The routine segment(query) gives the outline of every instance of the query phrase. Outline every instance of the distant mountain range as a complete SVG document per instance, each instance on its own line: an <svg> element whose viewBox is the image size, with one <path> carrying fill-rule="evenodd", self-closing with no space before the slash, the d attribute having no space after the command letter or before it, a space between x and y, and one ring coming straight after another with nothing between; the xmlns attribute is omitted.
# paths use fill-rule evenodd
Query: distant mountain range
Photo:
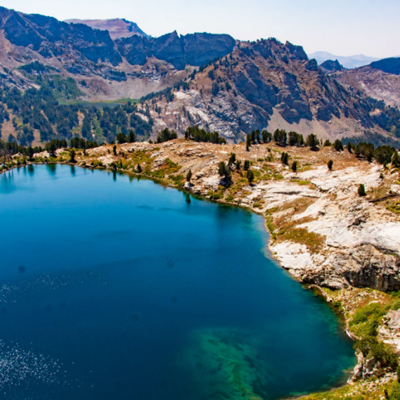
<svg viewBox="0 0 400 400"><path fill-rule="evenodd" d="M96 132L96 140L114 140L118 130L146 126L146 137L153 136L165 126L182 134L188 126L197 125L210 131L216 131L232 141L240 141L253 130L259 129L296 131L305 135L314 133L323 138L362 136L368 134L400 137L400 112L385 106L398 104L397 74L399 67L397 58L381 61L371 66L344 70L338 62L332 61L319 66L316 60L309 58L301 46L280 42L275 39L241 42L225 34L196 33L184 35L173 32L157 38L148 37L135 23L120 19L65 22L50 17L34 14L29 15L0 7L0 85L6 96L0 111L10 113L2 129L3 139L10 134L29 142L24 132L34 131L34 138L51 138L56 131L60 137L71 137L72 127L64 129L65 125L74 121L68 117L63 123L47 121L48 130L40 135L34 118L30 119L18 105L22 101L12 89L44 88L56 91L56 97L64 102L95 101L112 101L120 99L142 99L141 104L119 109L118 119L99 122L101 115L93 114L92 125L86 123L84 131L79 118L75 119L74 133L89 138ZM378 84L369 83L368 78L379 76ZM11 95L15 105L15 114L6 103L11 104ZM49 116L59 112L49 108ZM36 119L43 115L36 109ZM45 89L39 96L47 96ZM329 54L328 59L339 58ZM73 116L77 109L70 109ZM35 106L29 103L28 110Z"/></svg>
<svg viewBox="0 0 400 400"><path fill-rule="evenodd" d="M332 60L333 61L338 60L339 63L346 68L350 69L359 67L370 64L371 62L378 61L380 58L369 57L361 54L352 56L340 56L334 55L328 52L322 51L318 51L307 55L312 59L316 59L319 65L328 60Z"/></svg>
<svg viewBox="0 0 400 400"><path fill-rule="evenodd" d="M125 38L130 37L136 35L149 38L151 37L141 30L136 23L122 19L93 20L72 19L64 21L68 23L79 24L83 24L89 26L94 29L107 30L113 40L121 38Z"/></svg>

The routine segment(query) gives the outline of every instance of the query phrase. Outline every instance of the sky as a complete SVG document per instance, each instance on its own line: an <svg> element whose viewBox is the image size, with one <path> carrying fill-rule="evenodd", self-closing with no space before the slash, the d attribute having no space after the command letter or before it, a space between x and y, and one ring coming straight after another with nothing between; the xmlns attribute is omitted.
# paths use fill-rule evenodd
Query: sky
<svg viewBox="0 0 400 400"><path fill-rule="evenodd" d="M235 0L1 0L2 6L26 13L34 13L52 16L62 20L75 18L88 19L124 18L137 23L141 29L150 35L156 37L175 30L180 34L197 32L226 33L240 40L251 40L274 37L283 42L289 41L294 44L302 45L308 54L317 51L326 51L339 56L348 56L358 54L381 58L400 55L400 31L399 26L400 0Z"/></svg>

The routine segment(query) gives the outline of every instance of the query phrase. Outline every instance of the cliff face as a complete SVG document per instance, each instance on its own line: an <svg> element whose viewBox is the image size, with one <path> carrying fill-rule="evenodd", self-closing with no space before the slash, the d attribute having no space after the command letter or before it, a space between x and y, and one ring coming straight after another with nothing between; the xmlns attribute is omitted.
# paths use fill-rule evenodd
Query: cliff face
<svg viewBox="0 0 400 400"><path fill-rule="evenodd" d="M156 38L151 38L135 28L132 24L124 20L94 21L82 23L65 23L54 18L38 15L29 15L0 7L0 43L2 50L0 54L0 64L10 70L8 74L10 78L1 82L6 86L16 86L21 89L38 86L27 77L19 73L18 68L36 61L44 65L56 68L56 72L64 77L71 77L80 85L79 89L86 95L86 100L112 100L124 98L138 98L149 93L162 90L186 76L185 67L189 65L198 66L230 53L235 45L235 40L228 35L217 35L202 33L180 36L175 32ZM110 36L110 32L114 37L125 36L114 41Z"/></svg>
<svg viewBox="0 0 400 400"><path fill-rule="evenodd" d="M216 35L205 33L200 33L190 34L179 37L176 31L175 32L156 38L147 40L143 38L134 37L122 39L117 42L120 53L132 64L144 64L147 57L154 57L172 64L176 69L184 69L186 65L199 66L217 58L227 55L232 51L235 45L234 39L228 35Z"/></svg>
<svg viewBox="0 0 400 400"><path fill-rule="evenodd" d="M59 21L54 18L38 15L27 15L3 8L0 8L0 29L4 30L4 36L11 43L17 46L28 47L37 52L45 58L57 57L69 53L77 53L77 55L95 63L99 61L108 62L115 66L120 63L122 59L109 35L107 31L94 30L87 26L81 24L73 25Z"/></svg>
<svg viewBox="0 0 400 400"><path fill-rule="evenodd" d="M201 65L231 52L235 44L235 40L228 35L192 34L180 37L176 32L152 39L142 35L136 35L119 39L115 44L107 30L93 29L90 25L97 27L99 24L66 23L53 18L40 15L27 15L0 7L0 29L4 31L5 38L13 45L28 48L38 53L45 58L60 57L67 58L71 55L75 55L75 62L88 60L95 64L100 62L109 63L114 67L121 64L124 56L131 65L144 65L147 57L153 57L172 64L176 69L184 69L186 65Z"/></svg>

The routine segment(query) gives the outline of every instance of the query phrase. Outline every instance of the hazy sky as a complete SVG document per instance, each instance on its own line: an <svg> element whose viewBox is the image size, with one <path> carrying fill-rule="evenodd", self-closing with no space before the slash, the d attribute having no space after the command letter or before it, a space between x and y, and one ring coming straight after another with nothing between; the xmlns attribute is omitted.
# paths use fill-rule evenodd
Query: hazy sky
<svg viewBox="0 0 400 400"><path fill-rule="evenodd" d="M176 30L181 34L196 32L227 33L237 39L246 40L274 37L283 42L287 40L295 44L302 45L308 53L320 50L328 51L336 55L347 55L362 54L378 57L387 57L400 55L400 31L399 27L400 7L400 0L236 0L48 0L1 0L2 6L27 13L36 13L53 16L62 20L71 18L90 19L123 18L136 22L145 32L153 36L158 36Z"/></svg>

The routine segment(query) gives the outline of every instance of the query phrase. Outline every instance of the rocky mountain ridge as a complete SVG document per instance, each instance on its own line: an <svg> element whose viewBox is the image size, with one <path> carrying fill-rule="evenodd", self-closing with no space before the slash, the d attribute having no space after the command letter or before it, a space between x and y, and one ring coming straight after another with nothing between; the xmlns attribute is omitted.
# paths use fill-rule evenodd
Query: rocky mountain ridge
<svg viewBox="0 0 400 400"><path fill-rule="evenodd" d="M384 105L368 98L369 92L354 83L349 84L338 75L347 71L328 72L319 67L315 60L309 60L302 47L289 43L283 44L274 39L251 42L236 42L231 36L200 33L179 36L176 31L157 38L149 38L137 35L112 40L108 31L95 29L83 24L70 24L42 15L28 15L0 7L0 71L3 87L40 88L44 81L52 85L60 80L54 76L75 81L74 100L112 100L124 98L136 99L148 95L147 100L139 107L147 110L153 122L153 135L166 126L182 134L189 125L197 124L209 130L216 130L232 141L240 141L254 129L279 129L294 130L306 135L313 132L322 138L348 137L379 134L384 136L391 132L393 115L387 112ZM40 70L40 75L26 72ZM79 135L82 124L74 132ZM50 77L43 80L42 74ZM396 125L393 135L397 135Z"/></svg>
<svg viewBox="0 0 400 400"><path fill-rule="evenodd" d="M336 72L333 77L346 87L350 87L363 92L367 95L378 100L383 101L387 104L394 107L400 107L400 58L389 58L372 63L369 65L350 70L333 70L329 72Z"/></svg>
<svg viewBox="0 0 400 400"><path fill-rule="evenodd" d="M328 60L338 60L344 67L349 69L361 67L370 64L371 62L378 61L380 58L366 56L362 54L350 56L338 56L328 52L322 51L317 51L309 54L309 58L313 58L317 60L318 64L321 64Z"/></svg>
<svg viewBox="0 0 400 400"><path fill-rule="evenodd" d="M180 36L175 32L156 38L151 38L135 35L113 41L107 30L92 29L90 26L82 24L70 24L53 18L35 14L29 15L0 7L0 63L3 68L3 84L10 86L15 86L19 88L35 87L34 83L22 75L18 68L33 62L56 68L56 72L65 77L72 77L78 84L81 91L86 95L86 99L107 100L125 98L138 98L151 92L163 89L182 79L186 65L201 65L229 53L235 45L235 40L228 35L218 35L198 33Z"/></svg>
<svg viewBox="0 0 400 400"><path fill-rule="evenodd" d="M158 129L165 127L181 132L194 123L208 130L216 130L232 140L241 140L253 130L267 129L271 131L284 128L289 131L293 130L306 135L313 132L322 138L336 138L361 135L368 130L384 135L387 127L378 119L386 115L384 107L371 100L361 92L346 88L328 74L324 73L315 60L309 60L302 47L293 45L289 43L283 44L274 39L268 39L251 43L241 42L233 52L194 75L187 81L187 85L175 91L173 99L167 96L157 97L147 102L152 117Z"/></svg>

